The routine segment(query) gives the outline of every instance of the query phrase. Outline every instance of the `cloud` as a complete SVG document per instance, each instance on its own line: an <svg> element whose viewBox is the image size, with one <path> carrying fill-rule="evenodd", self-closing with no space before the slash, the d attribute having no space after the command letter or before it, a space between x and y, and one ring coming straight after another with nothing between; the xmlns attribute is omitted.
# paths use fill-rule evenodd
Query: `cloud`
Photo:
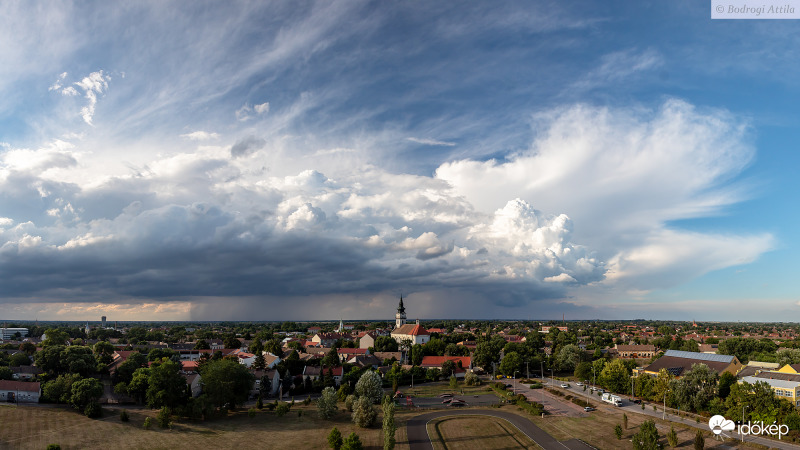
<svg viewBox="0 0 800 450"><path fill-rule="evenodd" d="M456 195L461 195L480 210L487 211L496 206L501 199L514 195L539 205L543 210L562 210L577 224L574 239L595 250L600 258L611 263L608 282L644 289L672 286L713 270L752 261L773 246L770 234L745 236L692 233L669 226L670 222L719 214L724 208L745 198L746 185L732 181L752 160L755 151L749 143L748 126L724 111L710 110L701 112L687 102L669 99L658 110L600 108L578 105L540 114L536 118L537 137L530 149L513 156L505 162L460 160L444 164L437 169L435 177L451 184Z"/></svg>
<svg viewBox="0 0 800 450"><path fill-rule="evenodd" d="M663 56L651 47L643 51L632 49L625 50L603 55L599 66L592 70L572 85L570 89L583 91L621 82L632 79L638 74L656 69L662 66L664 62Z"/></svg>
<svg viewBox="0 0 800 450"><path fill-rule="evenodd" d="M231 156L235 158L245 156L263 148L266 144L266 140L253 136L249 136L235 143L231 148Z"/></svg>
<svg viewBox="0 0 800 450"><path fill-rule="evenodd" d="M180 135L180 137L188 140L201 141L212 140L217 139L221 136L218 133L202 131L196 131L189 133Z"/></svg>
<svg viewBox="0 0 800 450"><path fill-rule="evenodd" d="M249 105L251 104L246 103L240 108L235 112L235 116L238 121L244 122L249 120L253 117L252 114L254 112L259 115L265 114L269 112L270 108L269 101L264 103L253 106Z"/></svg>
<svg viewBox="0 0 800 450"><path fill-rule="evenodd" d="M412 137L406 139L408 140L417 143L425 145L436 146L444 146L451 147L456 145L455 143L451 142L440 141L431 139L423 139Z"/></svg>
<svg viewBox="0 0 800 450"><path fill-rule="evenodd" d="M63 83L69 73L65 72L61 73L55 83L50 86L48 90L58 92L65 96L76 96L80 94L74 86L76 86L82 90L87 102L85 106L81 108L80 114L84 121L89 125L93 125L93 119L95 112L97 101L97 96L106 92L108 88L108 83L111 79L109 75L104 75L103 69L97 72L93 72L71 86L63 87Z"/></svg>
<svg viewBox="0 0 800 450"><path fill-rule="evenodd" d="M260 104L256 104L254 107L254 111L259 114L264 114L268 112L269 112L270 106L269 102L267 102Z"/></svg>

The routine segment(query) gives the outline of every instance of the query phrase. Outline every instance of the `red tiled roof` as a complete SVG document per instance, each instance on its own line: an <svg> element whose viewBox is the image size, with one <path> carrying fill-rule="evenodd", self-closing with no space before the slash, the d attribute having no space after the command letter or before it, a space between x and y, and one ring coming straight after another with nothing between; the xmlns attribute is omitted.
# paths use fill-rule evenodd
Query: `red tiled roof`
<svg viewBox="0 0 800 450"><path fill-rule="evenodd" d="M468 368L471 363L471 357L467 357L445 356L424 356L421 363L420 367L440 367L446 361L453 361L458 367L458 361L461 361L463 368Z"/></svg>
<svg viewBox="0 0 800 450"><path fill-rule="evenodd" d="M39 382L27 382L8 380L0 380L0 390L7 391L35 392L40 392L41 386Z"/></svg>

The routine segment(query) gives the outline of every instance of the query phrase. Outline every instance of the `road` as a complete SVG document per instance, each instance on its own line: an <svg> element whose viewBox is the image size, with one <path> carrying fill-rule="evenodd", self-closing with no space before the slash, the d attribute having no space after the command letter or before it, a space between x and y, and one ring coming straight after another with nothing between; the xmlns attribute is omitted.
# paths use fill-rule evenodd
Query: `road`
<svg viewBox="0 0 800 450"><path fill-rule="evenodd" d="M433 446L427 431L427 425L431 420L444 417L462 415L479 415L496 417L506 420L546 450L588 450L592 448L576 439L563 442L558 441L526 418L509 412L477 409L478 410L447 410L423 414L410 419L407 424L407 431L408 439L411 450L433 450Z"/></svg>
<svg viewBox="0 0 800 450"><path fill-rule="evenodd" d="M623 406L615 407L601 401L599 396L588 389L583 392L583 387L579 387L570 382L570 388L560 388L562 381L551 379L546 377L543 381L550 387L558 389L571 394L582 396L593 401L595 405L599 404L597 413L620 411L632 414L639 414L661 419L663 416L668 421L707 431L709 427L705 421L698 424L694 419L687 419L668 412L664 416L663 407L657 405L658 411L652 411L652 403L648 402L647 407L643 410L639 404L634 404L627 398L623 396ZM787 442L747 435L743 439L748 442L754 442L768 447L789 450L799 450L800 446ZM522 392L524 386L516 380L507 380L505 382L518 386ZM574 404L555 396L551 396L567 407ZM729 433L727 436L741 441L741 436L737 433ZM538 402L541 400L531 399ZM535 392L539 390L528 390ZM542 394L538 394L540 399Z"/></svg>

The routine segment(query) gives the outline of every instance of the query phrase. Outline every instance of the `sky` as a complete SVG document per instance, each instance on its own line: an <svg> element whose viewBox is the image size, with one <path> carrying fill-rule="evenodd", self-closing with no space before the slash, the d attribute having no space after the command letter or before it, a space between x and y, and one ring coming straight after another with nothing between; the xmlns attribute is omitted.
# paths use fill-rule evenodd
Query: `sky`
<svg viewBox="0 0 800 450"><path fill-rule="evenodd" d="M392 319L401 293L410 318L521 319L657 319L715 321L796 321L799 314L797 208L800 124L800 37L795 20L711 20L708 2L496 2L240 1L67 2L0 2L0 320L113 320L327 320Z"/></svg>

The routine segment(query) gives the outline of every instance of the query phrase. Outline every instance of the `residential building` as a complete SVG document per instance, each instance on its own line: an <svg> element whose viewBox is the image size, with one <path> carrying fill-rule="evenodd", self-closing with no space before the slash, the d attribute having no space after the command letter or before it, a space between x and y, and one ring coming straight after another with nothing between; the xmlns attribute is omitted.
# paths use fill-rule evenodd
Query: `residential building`
<svg viewBox="0 0 800 450"><path fill-rule="evenodd" d="M25 403L38 403L41 395L41 386L39 382L28 382L8 380L0 380L0 402Z"/></svg>
<svg viewBox="0 0 800 450"><path fill-rule="evenodd" d="M698 352L692 352L672 350L667 350L663 356L649 365L643 368L635 369L640 374L657 375L661 369L665 369L672 374L677 377L691 370L692 366L696 364L705 364L713 371L719 374L726 372L736 375L744 367L740 361L735 356L710 354Z"/></svg>
<svg viewBox="0 0 800 450"><path fill-rule="evenodd" d="M19 333L20 337L26 337L28 334L28 328L0 328L0 340L10 340L15 338L17 333Z"/></svg>
<svg viewBox="0 0 800 450"><path fill-rule="evenodd" d="M638 358L649 359L656 355L657 352L655 346L651 345L621 345L617 344L614 348L616 349L617 353L620 358Z"/></svg>

